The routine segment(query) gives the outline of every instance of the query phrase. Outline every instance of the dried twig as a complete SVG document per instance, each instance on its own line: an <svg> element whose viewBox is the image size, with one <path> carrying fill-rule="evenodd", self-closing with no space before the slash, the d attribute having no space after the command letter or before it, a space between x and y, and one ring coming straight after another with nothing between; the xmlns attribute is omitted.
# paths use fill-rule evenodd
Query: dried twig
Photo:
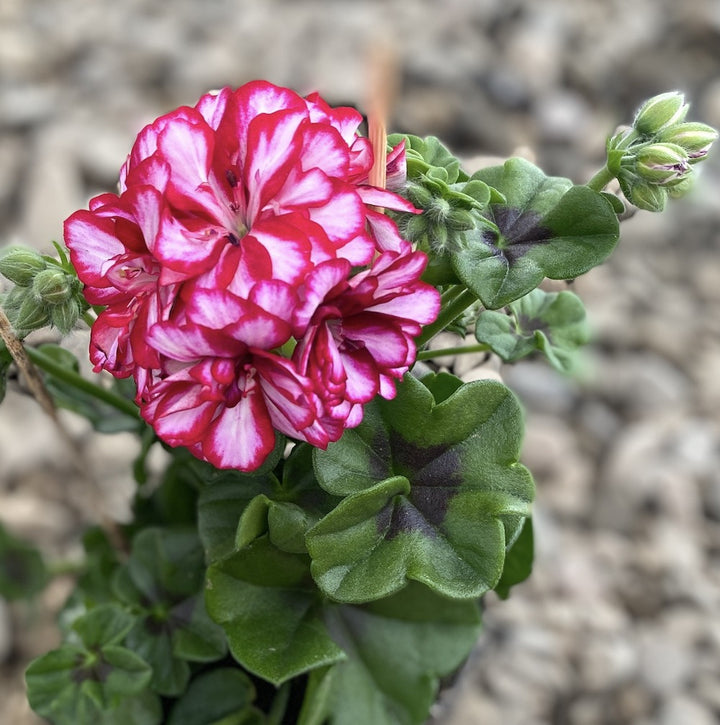
<svg viewBox="0 0 720 725"><path fill-rule="evenodd" d="M389 45L377 43L370 57L370 72L368 102L368 133L374 155L374 162L369 174L369 183L380 188L386 187L387 139L387 121L396 87L396 62ZM377 211L384 211L378 207Z"/></svg>

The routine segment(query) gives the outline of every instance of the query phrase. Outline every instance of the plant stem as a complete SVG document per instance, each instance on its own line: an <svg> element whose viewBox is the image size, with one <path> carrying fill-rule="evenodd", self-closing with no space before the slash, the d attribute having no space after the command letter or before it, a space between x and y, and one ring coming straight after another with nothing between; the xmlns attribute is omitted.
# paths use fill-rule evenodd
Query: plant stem
<svg viewBox="0 0 720 725"><path fill-rule="evenodd" d="M598 192L602 191L610 182L614 178L614 174L610 171L606 165L601 169L587 182L586 186Z"/></svg>
<svg viewBox="0 0 720 725"><path fill-rule="evenodd" d="M490 347L486 344L482 343L475 344L477 345L460 346L438 349L430 349L419 351L415 359L420 360L424 360L442 356L464 354L468 353L489 351Z"/></svg>
<svg viewBox="0 0 720 725"><path fill-rule="evenodd" d="M66 559L61 560L46 562L46 567L48 574L52 577L71 575L78 575L84 572L87 568L87 561L73 561Z"/></svg>
<svg viewBox="0 0 720 725"><path fill-rule="evenodd" d="M418 349L425 345L427 342L442 331L461 314L464 310L477 301L477 297L462 285L458 285L443 296L442 307L437 319L432 323L426 326L416 340L416 344Z"/></svg>
<svg viewBox="0 0 720 725"><path fill-rule="evenodd" d="M138 410L133 402L111 391L99 386L70 369L60 365L36 348L26 347L25 350L28 356L36 366L44 370L60 380L82 391L91 395L124 413L133 417L139 417Z"/></svg>
<svg viewBox="0 0 720 725"><path fill-rule="evenodd" d="M267 725L282 725L290 694L291 682L287 681L280 686L273 701L267 717Z"/></svg>

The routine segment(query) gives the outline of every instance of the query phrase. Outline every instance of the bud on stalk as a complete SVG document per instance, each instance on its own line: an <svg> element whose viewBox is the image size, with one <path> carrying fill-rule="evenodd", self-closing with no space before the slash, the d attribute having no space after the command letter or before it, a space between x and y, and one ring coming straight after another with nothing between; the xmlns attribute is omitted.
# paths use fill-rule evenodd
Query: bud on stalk
<svg viewBox="0 0 720 725"><path fill-rule="evenodd" d="M718 137L718 132L706 124L695 122L687 122L675 125L664 130L658 134L657 140L664 143L674 144L683 148L687 154L690 163L694 163L703 159L708 153L713 143Z"/></svg>
<svg viewBox="0 0 720 725"><path fill-rule="evenodd" d="M19 286L26 287L31 285L35 276L47 268L47 262L39 253L33 250L24 248L12 248L5 253L0 259L0 273L10 281Z"/></svg>
<svg viewBox="0 0 720 725"><path fill-rule="evenodd" d="M633 126L638 133L647 136L654 136L667 127L683 122L690 106L685 103L683 94L675 91L658 95L645 102L638 111L633 122Z"/></svg>
<svg viewBox="0 0 720 725"><path fill-rule="evenodd" d="M664 185L671 185L681 180L689 169L689 160L687 152L679 145L668 143L656 143L639 147L635 154L635 173L644 180L653 184Z"/></svg>

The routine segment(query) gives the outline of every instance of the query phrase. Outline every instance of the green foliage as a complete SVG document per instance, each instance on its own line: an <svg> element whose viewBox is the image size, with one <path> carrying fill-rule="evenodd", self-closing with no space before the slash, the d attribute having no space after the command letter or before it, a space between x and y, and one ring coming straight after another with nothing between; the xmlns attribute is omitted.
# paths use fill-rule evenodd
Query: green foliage
<svg viewBox="0 0 720 725"><path fill-rule="evenodd" d="M309 689L302 725L321 723L326 716L333 725L354 725L359 722L377 725L419 725L425 721L430 707L436 696L440 678L454 672L468 655L481 629L478 603L451 601L435 594L420 584L412 583L391 597L363 606L327 605L325 620L332 635L347 654L347 658L324 671L317 671L315 687Z"/></svg>
<svg viewBox="0 0 720 725"><path fill-rule="evenodd" d="M489 205L485 226L466 232L460 249L450 251L451 263L459 279L490 309L500 308L532 291L546 277L553 279L573 279L604 261L614 247L619 237L618 221L614 209L604 196L584 186L574 186L568 179L547 176L539 169L523 159L513 158L501 166L486 168L472 176L502 193L506 201Z"/></svg>
<svg viewBox="0 0 720 725"><path fill-rule="evenodd" d="M501 598L505 599L509 596L511 587L526 580L531 575L534 556L534 537L532 519L526 518L516 540L509 545L502 576L495 587L495 591Z"/></svg>
<svg viewBox="0 0 720 725"><path fill-rule="evenodd" d="M167 725L250 725L259 714L252 706L255 695L254 686L248 677L238 668L219 668L200 675L192 681L186 691L172 709Z"/></svg>
<svg viewBox="0 0 720 725"><path fill-rule="evenodd" d="M80 723L133 723L137 725L155 725L160 722L160 705L158 697L147 690L151 675L151 668L142 658L119 644L133 625L134 618L115 604L105 604L97 607L75 621L72 627L73 640L33 661L28 668L26 675L29 702L35 711L48 718L56 725L76 725Z"/></svg>
<svg viewBox="0 0 720 725"><path fill-rule="evenodd" d="M509 314L492 310L485 310L479 315L476 323L475 334L478 341L488 345L504 362L514 362L536 352L542 352L552 366L562 372L571 372L576 366L576 350L589 340L589 330L586 319L585 309L580 299L571 291L549 292L536 289L508 306Z"/></svg>
<svg viewBox="0 0 720 725"><path fill-rule="evenodd" d="M185 690L190 677L190 662L210 662L222 658L226 650L224 634L208 617L202 592L205 571L203 550L196 533L190 529L174 529L145 528L133 538L131 555L126 565L114 572L113 585L117 597L135 613L136 620L126 639L127 646L148 662L153 668L152 688L161 695L179 695Z"/></svg>
<svg viewBox="0 0 720 725"><path fill-rule="evenodd" d="M91 383L84 389L79 389L74 378L79 377L80 365L74 354L61 346L52 344L43 344L38 347L31 358L37 361L38 356L49 362L53 369L52 373L45 369L43 376L47 388L57 406L70 410L88 420L98 432L111 433L124 431L139 432L145 427L137 415L129 412L133 407L131 402L132 392L132 381L115 381L109 392L127 404L128 413L100 398Z"/></svg>
<svg viewBox="0 0 720 725"><path fill-rule="evenodd" d="M449 184L465 181L469 178L461 169L459 160L446 148L438 138L431 136L424 138L412 135L392 134L388 136L388 144L393 147L404 141L407 166L407 172L408 178L412 179L428 173L435 178L440 179Z"/></svg>
<svg viewBox="0 0 720 725"><path fill-rule="evenodd" d="M227 635L232 654L246 669L277 685L307 671L344 659L345 654L332 638L322 620L323 598L311 580L308 555L285 553L273 545L267 536L262 536L247 546L212 565L208 571L208 590L206 595L208 610L215 621L222 625Z"/></svg>
<svg viewBox="0 0 720 725"><path fill-rule="evenodd" d="M328 596L345 602L363 602L385 597L405 587L410 579L421 582L440 594L457 599L475 599L496 584L502 573L506 543L513 540L530 508L534 487L529 473L518 461L522 430L522 416L518 402L506 387L491 380L464 384L448 396L447 378L429 378L422 383L407 374L393 401L379 400L367 406L363 423L323 451L316 450L314 459L318 481L329 492L346 498L307 533L314 579ZM439 402L432 394L437 386Z"/></svg>
<svg viewBox="0 0 720 725"><path fill-rule="evenodd" d="M48 574L42 556L34 546L12 535L0 523L0 597L11 601L34 596L43 589L48 579Z"/></svg>

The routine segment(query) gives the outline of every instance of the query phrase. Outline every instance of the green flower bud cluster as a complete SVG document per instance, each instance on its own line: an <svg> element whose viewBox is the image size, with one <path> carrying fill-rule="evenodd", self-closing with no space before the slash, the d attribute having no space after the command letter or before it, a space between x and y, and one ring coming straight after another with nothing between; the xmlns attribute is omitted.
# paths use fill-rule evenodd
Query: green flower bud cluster
<svg viewBox="0 0 720 725"><path fill-rule="evenodd" d="M423 213L416 215L406 214L400 225L403 236L410 241L416 243L422 249L439 253L457 248L459 241L459 235L477 226L481 221L480 211L486 208L489 198L488 186L479 181L471 180L464 183L449 185L444 180L436 178L432 170L407 184L406 197Z"/></svg>
<svg viewBox="0 0 720 725"><path fill-rule="evenodd" d="M18 336L22 338L32 331L50 325L55 327L64 335L72 330L82 313L88 308L82 296L82 286L62 249L58 248L61 257L59 261L43 255L32 249L16 247L8 250L0 258L0 273L15 285L0 301Z"/></svg>
<svg viewBox="0 0 720 725"><path fill-rule="evenodd" d="M632 127L624 129L610 138L608 142L608 169L618 180L625 197L637 207L652 211L662 211L669 197L681 197L693 186L694 174L692 166L706 157L713 143L718 137L718 132L705 124L685 121L689 108L680 92L671 92L658 95L645 102L637 112Z"/></svg>
<svg viewBox="0 0 720 725"><path fill-rule="evenodd" d="M464 233L485 223L481 213L498 194L482 181L471 178L461 170L459 160L434 137L421 138L414 136L392 135L388 140L391 146L405 140L408 182L403 194L421 213L417 214L404 213L395 215L402 236L415 244L422 250L440 255L445 251L457 249Z"/></svg>

